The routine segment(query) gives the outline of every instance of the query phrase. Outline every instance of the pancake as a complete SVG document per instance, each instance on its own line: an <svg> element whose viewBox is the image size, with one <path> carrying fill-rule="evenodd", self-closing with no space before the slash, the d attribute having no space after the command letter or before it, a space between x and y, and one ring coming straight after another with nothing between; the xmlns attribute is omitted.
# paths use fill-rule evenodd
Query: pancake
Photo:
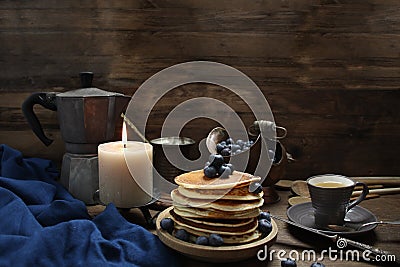
<svg viewBox="0 0 400 267"><path fill-rule="evenodd" d="M236 187L230 190L228 189L191 189L180 186L178 189L179 193L184 196L189 198L204 199L210 199L239 200L257 200L263 197L263 192L259 193L260 194L249 193L248 187L244 186L236 188Z"/></svg>
<svg viewBox="0 0 400 267"><path fill-rule="evenodd" d="M197 170L191 172L185 173L176 177L175 179L175 183L185 188L190 189L229 189L243 187L248 185L253 182L257 182L261 181L261 177L254 176L243 172L235 171L227 178L209 178L205 176L203 170Z"/></svg>
<svg viewBox="0 0 400 267"><path fill-rule="evenodd" d="M260 182L262 178L238 171L234 171L228 178L207 178L204 174L204 170L197 170L180 175L174 178L179 187L171 192L171 197L173 204L173 209L169 212L170 216L174 223L175 231L178 229L185 229L190 235L190 237L194 242L198 236L208 236L211 234L219 234L223 239L225 244L242 244L251 242L258 239L262 236L258 229L258 217L260 213L260 207L264 204L263 193L255 193L249 192L249 184L256 182Z"/></svg>
<svg viewBox="0 0 400 267"><path fill-rule="evenodd" d="M250 224L253 222L253 218L241 219L223 219L203 218L197 218L185 217L184 219L197 224L199 225L220 226L229 226L229 227L233 225L236 226L242 226ZM174 213L174 216L179 216L172 209L171 213Z"/></svg>
<svg viewBox="0 0 400 267"><path fill-rule="evenodd" d="M227 200L221 199L213 201L207 200L208 199L203 199L189 198L180 194L178 190L176 189L171 192L171 197L173 201L174 206L189 207L196 207L205 209L210 208L215 210L226 211L240 211L249 210L263 206L263 198L261 198L254 200L239 201L235 200Z"/></svg>
<svg viewBox="0 0 400 267"><path fill-rule="evenodd" d="M224 240L224 244L230 245L237 244L243 244L251 242L256 240L260 238L262 235L258 230L256 230L252 232L247 234L241 235L236 235L232 236L228 235L220 235L223 239ZM183 229L187 231L189 233L193 235L192 240L193 242L197 236L209 236L209 233L206 233L201 231L197 231L180 225L176 225L174 229Z"/></svg>
<svg viewBox="0 0 400 267"><path fill-rule="evenodd" d="M202 225L204 225L212 227L236 227L245 226L253 223L253 219L255 218L239 219L220 219L206 218L196 219L198 218L183 217L177 214L176 214L174 210L171 210L171 215L186 220L191 224Z"/></svg>
<svg viewBox="0 0 400 267"><path fill-rule="evenodd" d="M253 218L258 216L260 212L260 209L258 208L253 209L240 212L226 212L210 209L205 209L185 207L174 206L174 211L181 216L185 217L194 218L200 218L223 219L240 219Z"/></svg>
<svg viewBox="0 0 400 267"><path fill-rule="evenodd" d="M200 232L209 234L214 233L222 235L229 235L231 236L248 234L252 232L257 229L258 225L258 221L256 219L252 219L252 220L249 224L241 225L232 224L228 225L228 224L220 226L198 223L188 220L172 212L170 213L171 217L177 225L194 230Z"/></svg>

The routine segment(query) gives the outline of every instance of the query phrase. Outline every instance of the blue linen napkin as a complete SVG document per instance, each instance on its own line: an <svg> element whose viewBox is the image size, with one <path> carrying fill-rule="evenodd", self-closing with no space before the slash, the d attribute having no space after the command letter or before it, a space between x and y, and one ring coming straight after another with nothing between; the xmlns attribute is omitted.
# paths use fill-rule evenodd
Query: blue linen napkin
<svg viewBox="0 0 400 267"><path fill-rule="evenodd" d="M138 266L142 267L153 266L178 266L179 264L175 253L163 245L157 237L142 227L128 222L123 218L113 204L109 204L104 211L92 220L88 214L84 203L72 197L55 179L59 175L51 161L37 158L24 158L20 152L5 145L0 145L0 266Z"/></svg>

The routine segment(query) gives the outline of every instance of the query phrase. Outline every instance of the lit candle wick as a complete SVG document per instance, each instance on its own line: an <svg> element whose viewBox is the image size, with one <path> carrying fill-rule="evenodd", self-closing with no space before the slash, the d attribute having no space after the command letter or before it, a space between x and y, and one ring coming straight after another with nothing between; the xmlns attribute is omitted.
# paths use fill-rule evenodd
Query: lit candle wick
<svg viewBox="0 0 400 267"><path fill-rule="evenodd" d="M125 122L129 125L131 129L133 129L136 133L143 141L144 142L149 143L149 142L144 136L130 120L122 113L121 114L122 119L123 118L125 124Z"/></svg>
<svg viewBox="0 0 400 267"><path fill-rule="evenodd" d="M127 135L126 124L124 120L123 125L122 136L122 140L123 146L125 149L127 146Z"/></svg>

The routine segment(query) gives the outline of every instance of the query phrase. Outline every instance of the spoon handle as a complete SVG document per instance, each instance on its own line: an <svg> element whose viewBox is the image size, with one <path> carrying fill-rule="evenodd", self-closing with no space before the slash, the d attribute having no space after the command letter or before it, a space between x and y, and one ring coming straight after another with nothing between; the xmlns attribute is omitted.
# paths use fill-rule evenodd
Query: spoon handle
<svg viewBox="0 0 400 267"><path fill-rule="evenodd" d="M400 225L400 221L379 221L375 222L371 222L363 224L362 227L363 227L376 224L383 224L396 225Z"/></svg>
<svg viewBox="0 0 400 267"><path fill-rule="evenodd" d="M340 241L345 243L341 243L341 244L345 244L345 246L350 246L354 248L356 248L364 252L362 254L363 259L368 261L373 260L379 260L386 259L391 262L393 262L397 264L400 264L400 258L399 256L394 254L366 244L341 237L338 237L337 243L338 245Z"/></svg>
<svg viewBox="0 0 400 267"><path fill-rule="evenodd" d="M385 224L396 225L400 225L400 221L380 221L377 223L381 224Z"/></svg>

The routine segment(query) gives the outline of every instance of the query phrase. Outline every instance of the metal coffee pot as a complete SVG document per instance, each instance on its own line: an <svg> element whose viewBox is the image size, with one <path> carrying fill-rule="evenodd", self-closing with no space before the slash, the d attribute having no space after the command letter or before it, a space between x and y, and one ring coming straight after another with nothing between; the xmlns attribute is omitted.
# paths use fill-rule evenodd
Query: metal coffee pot
<svg viewBox="0 0 400 267"><path fill-rule="evenodd" d="M38 104L46 108L57 112L58 120L62 137L66 144L66 152L78 154L96 154L98 144L109 140L114 137L116 122L121 119L120 115L129 102L130 97L119 93L105 91L97 88L92 88L93 73L89 72L80 73L82 88L61 93L47 92L42 92L34 93L26 99L22 106L22 110L31 128L41 141L48 146L54 141L50 139L44 134L42 126L33 110L34 105Z"/></svg>
<svg viewBox="0 0 400 267"><path fill-rule="evenodd" d="M61 93L47 92L34 93L25 100L22 106L22 110L30 126L34 132L45 145L50 145L53 140L49 139L44 133L43 129L36 115L33 110L34 105L38 104L46 108L57 112L58 120L62 137L65 142L66 152L63 157L60 179L61 184L65 186L74 197L81 200L87 204L97 204L93 198L94 194L99 188L98 165L97 148L99 144L119 137L114 134L122 129L122 119L120 115L126 107L131 97L118 93L105 91L97 88L92 87L93 72L84 72L80 74L82 88Z"/></svg>

